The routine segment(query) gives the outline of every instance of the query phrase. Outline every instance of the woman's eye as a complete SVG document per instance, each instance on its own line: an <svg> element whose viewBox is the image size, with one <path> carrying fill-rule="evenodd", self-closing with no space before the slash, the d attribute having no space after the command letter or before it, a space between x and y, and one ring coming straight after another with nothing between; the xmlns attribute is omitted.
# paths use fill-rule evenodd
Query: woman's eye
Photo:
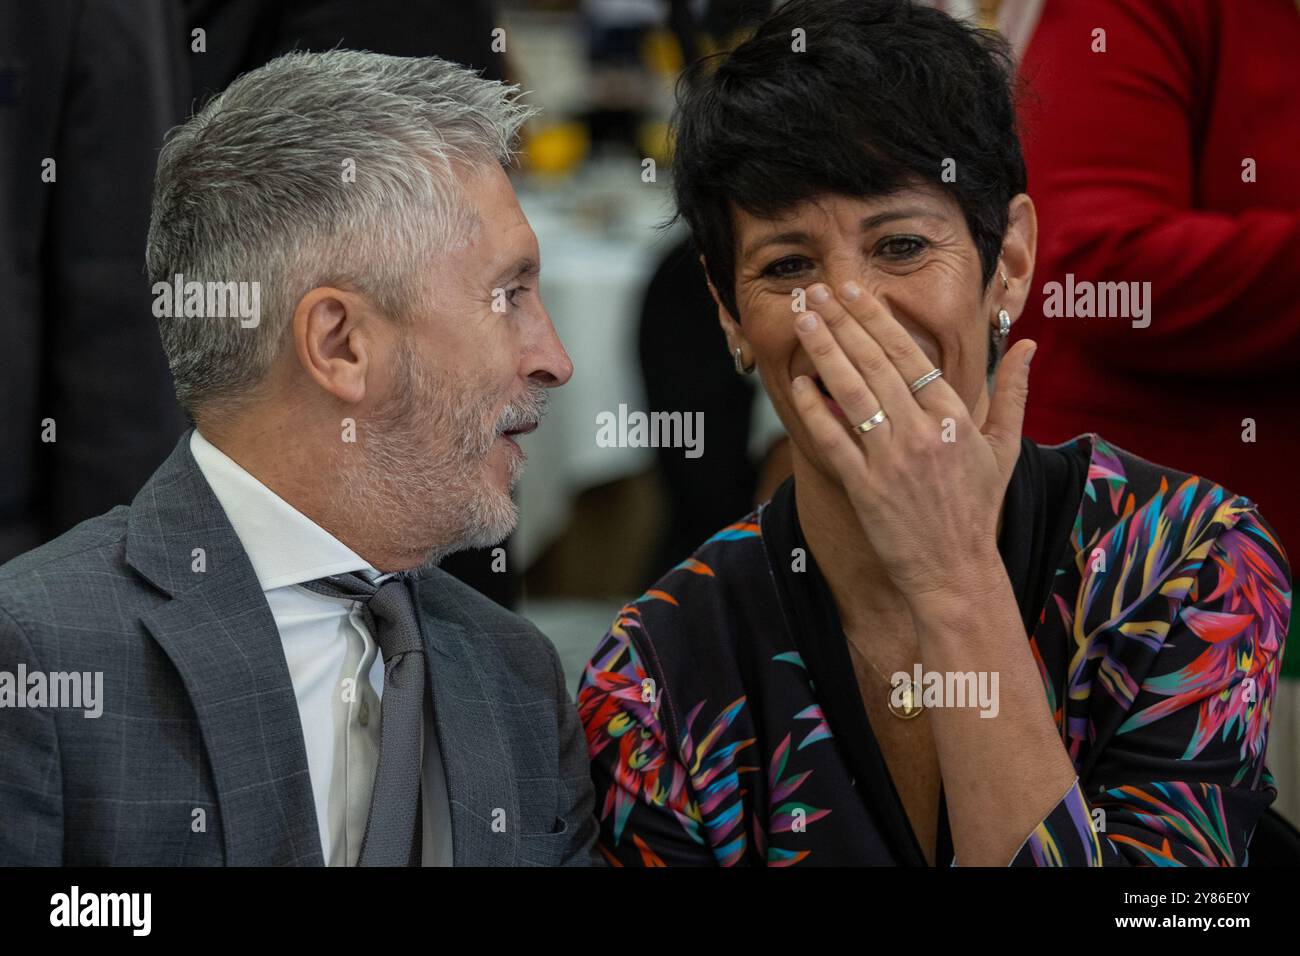
<svg viewBox="0 0 1300 956"><path fill-rule="evenodd" d="M915 236L896 236L885 240L877 247L877 251L882 254L885 258L896 261L902 261L913 258L918 255L926 246L925 240Z"/></svg>
<svg viewBox="0 0 1300 956"><path fill-rule="evenodd" d="M802 257L792 257L783 258L772 263L765 268L762 273L765 276L777 278L788 278L799 274L803 269L807 261Z"/></svg>
<svg viewBox="0 0 1300 956"><path fill-rule="evenodd" d="M516 299L516 295L529 291L529 287L521 286L517 286L507 291L507 297L509 302L512 306L517 304Z"/></svg>

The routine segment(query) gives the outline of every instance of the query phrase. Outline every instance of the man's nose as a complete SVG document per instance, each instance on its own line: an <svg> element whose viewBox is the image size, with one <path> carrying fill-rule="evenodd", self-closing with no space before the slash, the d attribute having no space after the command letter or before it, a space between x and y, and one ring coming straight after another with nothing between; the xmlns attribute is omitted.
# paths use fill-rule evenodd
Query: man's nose
<svg viewBox="0 0 1300 956"><path fill-rule="evenodd" d="M527 373L530 379L548 388L558 387L568 383L573 373L573 364L558 335L548 315L544 315L539 339L534 349L530 350L530 362L532 366Z"/></svg>

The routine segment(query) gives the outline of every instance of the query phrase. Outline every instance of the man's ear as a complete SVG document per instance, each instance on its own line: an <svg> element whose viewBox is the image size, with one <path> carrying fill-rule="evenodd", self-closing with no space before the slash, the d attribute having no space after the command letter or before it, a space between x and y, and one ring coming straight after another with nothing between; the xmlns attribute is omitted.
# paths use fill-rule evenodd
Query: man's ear
<svg viewBox="0 0 1300 956"><path fill-rule="evenodd" d="M724 305L708 273L705 257L701 254L699 261L709 289L717 308L718 321L727 340L729 351L734 354L736 348L742 348L742 358L746 365L753 361L751 351L738 322L733 318Z"/></svg>
<svg viewBox="0 0 1300 956"><path fill-rule="evenodd" d="M371 334L375 317L362 298L354 293L331 287L319 287L309 291L299 300L292 318L292 333L298 362L310 379L327 392L344 402L355 403L364 400L374 345Z"/></svg>
<svg viewBox="0 0 1300 956"><path fill-rule="evenodd" d="M1032 199L1023 193L1013 198L1008 207L1008 226L996 272L990 284L990 290L994 309L1006 309L1015 321L1019 318L1028 300L1032 285L1036 253L1037 233L1036 211ZM1006 276L1007 284L1004 289L1002 275Z"/></svg>

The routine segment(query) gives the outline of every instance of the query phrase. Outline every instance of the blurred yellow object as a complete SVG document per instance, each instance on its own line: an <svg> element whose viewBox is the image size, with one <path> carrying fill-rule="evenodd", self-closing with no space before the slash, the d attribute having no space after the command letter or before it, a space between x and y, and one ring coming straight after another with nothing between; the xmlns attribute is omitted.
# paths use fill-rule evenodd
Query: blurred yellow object
<svg viewBox="0 0 1300 956"><path fill-rule="evenodd" d="M540 127L525 138L524 154L529 170L541 174L557 175L571 172L584 160L589 147L589 137L586 127L580 123L571 121Z"/></svg>
<svg viewBox="0 0 1300 956"><path fill-rule="evenodd" d="M684 57L679 43L675 35L667 29L658 28L648 31L643 38L641 46L641 57L651 71L662 76L673 76L682 70Z"/></svg>
<svg viewBox="0 0 1300 956"><path fill-rule="evenodd" d="M720 41L708 34L702 33L697 36L697 40L701 57L710 57L722 52L730 52L747 40L754 34L755 28L738 27L724 37ZM725 58L717 58L709 61L706 68L710 73L721 65Z"/></svg>
<svg viewBox="0 0 1300 956"><path fill-rule="evenodd" d="M756 27L737 27L725 37L722 49L733 50L737 47L751 38L756 31Z"/></svg>
<svg viewBox="0 0 1300 956"><path fill-rule="evenodd" d="M642 123L638 129L638 144L642 156L653 158L657 166L662 166L667 163L671 155L671 133L669 123L661 120L650 120Z"/></svg>
<svg viewBox="0 0 1300 956"><path fill-rule="evenodd" d="M998 16L1002 0L979 0L977 15L977 23L981 29L993 31L998 30Z"/></svg>

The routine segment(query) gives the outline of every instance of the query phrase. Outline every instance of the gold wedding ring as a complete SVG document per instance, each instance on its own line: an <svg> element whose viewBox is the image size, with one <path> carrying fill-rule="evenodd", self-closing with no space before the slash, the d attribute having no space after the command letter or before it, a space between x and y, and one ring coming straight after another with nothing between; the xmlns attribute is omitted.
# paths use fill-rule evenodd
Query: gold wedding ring
<svg viewBox="0 0 1300 956"><path fill-rule="evenodd" d="M855 431L864 434L879 426L886 420L886 416L882 408L868 419L854 427Z"/></svg>
<svg viewBox="0 0 1300 956"><path fill-rule="evenodd" d="M938 378L942 376L942 370L935 368L916 380L909 387L911 392L915 393L928 384Z"/></svg>

